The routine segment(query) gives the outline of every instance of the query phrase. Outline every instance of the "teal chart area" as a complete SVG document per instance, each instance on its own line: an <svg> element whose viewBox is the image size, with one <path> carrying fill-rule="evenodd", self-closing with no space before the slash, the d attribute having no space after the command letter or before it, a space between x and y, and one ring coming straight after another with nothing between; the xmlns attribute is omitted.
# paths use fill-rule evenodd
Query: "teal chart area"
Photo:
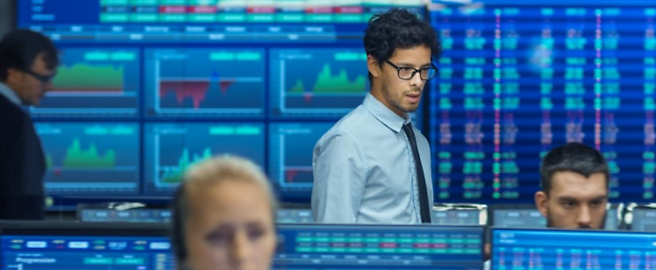
<svg viewBox="0 0 656 270"><path fill-rule="evenodd" d="M53 80L53 89L48 91L38 106L29 108L35 117L86 117L93 116L98 117L137 116L138 112L140 81L140 55L137 49L91 48L64 48L61 52L61 63Z"/></svg>
<svg viewBox="0 0 656 270"><path fill-rule="evenodd" d="M282 198L298 198L309 199L312 189L313 178L312 156L313 150L316 143L326 131L332 127L332 123L274 123L269 126L269 165L270 177L273 182L275 187Z"/></svg>
<svg viewBox="0 0 656 270"><path fill-rule="evenodd" d="M237 116L258 117L263 116L264 108L265 75L264 50L260 49L190 49L146 49L146 76L147 102L146 115L151 116L178 117L220 117Z"/></svg>
<svg viewBox="0 0 656 270"><path fill-rule="evenodd" d="M42 141L47 167L47 171L44 179L46 192L50 195L65 195L70 194L91 195L114 194L136 194L139 190L139 155L140 151L139 142L139 129L136 124L124 123L36 123L36 130Z"/></svg>
<svg viewBox="0 0 656 270"><path fill-rule="evenodd" d="M199 162L215 156L230 155L240 156L251 160L263 168L264 164L264 125L256 123L243 124L239 123L191 123L187 124L145 124L145 134L145 193L171 194L179 184L187 168Z"/></svg>
<svg viewBox="0 0 656 270"><path fill-rule="evenodd" d="M367 76L366 56L362 49L336 49L270 49L270 105L272 117L341 117L359 105L362 101L369 88Z"/></svg>

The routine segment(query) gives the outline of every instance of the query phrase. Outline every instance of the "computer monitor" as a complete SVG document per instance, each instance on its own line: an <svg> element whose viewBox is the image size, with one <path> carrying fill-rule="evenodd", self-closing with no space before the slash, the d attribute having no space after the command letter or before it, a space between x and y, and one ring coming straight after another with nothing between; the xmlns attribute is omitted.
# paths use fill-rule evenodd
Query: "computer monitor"
<svg viewBox="0 0 656 270"><path fill-rule="evenodd" d="M92 205L86 205L83 207L78 207L77 215L79 221L84 222L144 222L167 223L172 221L172 214L170 209L141 208L125 210L114 209L105 207L101 204L96 206ZM276 223L314 223L313 215L310 209L278 209Z"/></svg>
<svg viewBox="0 0 656 270"><path fill-rule="evenodd" d="M654 232L656 232L656 208L636 208L632 210L631 231Z"/></svg>
<svg viewBox="0 0 656 270"><path fill-rule="evenodd" d="M314 223L313 213L312 213L311 209L293 209L279 209L277 212L276 223Z"/></svg>
<svg viewBox="0 0 656 270"><path fill-rule="evenodd" d="M533 206L525 205L521 206L506 208L500 207L492 210L492 225L496 227L515 228L547 228L547 221L537 209ZM619 223L617 207L608 207L605 225L605 229L614 230L618 229Z"/></svg>
<svg viewBox="0 0 656 270"><path fill-rule="evenodd" d="M547 222L546 220L537 209L497 209L493 211L493 222L494 226L501 227L529 228L543 228L547 226Z"/></svg>
<svg viewBox="0 0 656 270"><path fill-rule="evenodd" d="M481 270L483 251L482 239L484 230L482 226L429 226L286 224L278 224L278 246L272 269L408 269ZM87 223L65 222L32 222L0 222L0 269L47 269L51 270L70 269L98 270L117 269L154 269L175 270L175 262L168 234L168 225L152 223Z"/></svg>
<svg viewBox="0 0 656 270"><path fill-rule="evenodd" d="M116 223L86 223L64 222L10 222L2 221L0 225L0 269L20 269L24 270L35 269L62 270L79 269L83 270L132 269L151 269L174 270L175 263L170 244L167 226L160 224Z"/></svg>
<svg viewBox="0 0 656 270"><path fill-rule="evenodd" d="M283 224L278 227L278 237L279 245L274 261L274 270L283 269L430 269L453 270L480 270L483 262L483 242L484 228L480 226L418 226L396 225L363 225Z"/></svg>
<svg viewBox="0 0 656 270"><path fill-rule="evenodd" d="M433 212L432 224L441 225L483 225L481 218L482 211L478 209L444 209L440 210L434 211Z"/></svg>
<svg viewBox="0 0 656 270"><path fill-rule="evenodd" d="M546 270L559 269L654 269L656 265L656 258L654 251L654 244L656 244L656 234L652 233L616 231L576 230L528 229L492 228L492 247L491 270L527 269L542 269Z"/></svg>
<svg viewBox="0 0 656 270"><path fill-rule="evenodd" d="M166 223L171 221L171 211L167 209L140 209L121 211L114 209L84 209L77 213L79 220L83 222L147 222Z"/></svg>
<svg viewBox="0 0 656 270"><path fill-rule="evenodd" d="M163 207L153 207L139 203L100 203L96 204L78 204L77 209L77 220L84 222L140 222L145 223L149 222L160 223L167 223L171 221L172 215L170 209Z"/></svg>

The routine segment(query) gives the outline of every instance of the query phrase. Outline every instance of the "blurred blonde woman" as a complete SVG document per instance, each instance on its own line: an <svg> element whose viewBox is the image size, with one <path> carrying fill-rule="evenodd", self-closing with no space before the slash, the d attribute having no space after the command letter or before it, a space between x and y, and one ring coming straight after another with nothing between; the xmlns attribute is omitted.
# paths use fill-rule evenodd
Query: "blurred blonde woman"
<svg viewBox="0 0 656 270"><path fill-rule="evenodd" d="M237 157L231 156L214 158L195 165L186 173L183 181L176 193L174 201L172 241L179 269L190 270L269 270L276 245L275 216L277 205L268 180L260 168L250 161Z"/></svg>

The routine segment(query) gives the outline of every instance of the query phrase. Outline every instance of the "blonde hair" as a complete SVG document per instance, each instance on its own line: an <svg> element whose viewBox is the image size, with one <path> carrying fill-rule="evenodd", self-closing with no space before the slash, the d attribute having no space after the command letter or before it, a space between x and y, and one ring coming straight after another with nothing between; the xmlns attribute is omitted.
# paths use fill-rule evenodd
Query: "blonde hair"
<svg viewBox="0 0 656 270"><path fill-rule="evenodd" d="M244 181L251 182L259 185L265 189L269 194L273 193L267 177L259 167L249 160L238 156L218 156L199 163L191 167L185 174L183 180L183 185L198 186L204 186L210 184L214 184L225 180Z"/></svg>
<svg viewBox="0 0 656 270"><path fill-rule="evenodd" d="M265 190L269 198L273 220L275 221L278 204L271 187L268 178L260 168L250 160L236 156L218 156L199 163L193 166L185 173L182 183L176 192L173 204L173 213L172 240L176 255L179 260L184 260L187 256L184 244L184 229L191 212L190 205L191 198L189 193L192 190L202 189L226 181L234 181L251 183L261 187Z"/></svg>

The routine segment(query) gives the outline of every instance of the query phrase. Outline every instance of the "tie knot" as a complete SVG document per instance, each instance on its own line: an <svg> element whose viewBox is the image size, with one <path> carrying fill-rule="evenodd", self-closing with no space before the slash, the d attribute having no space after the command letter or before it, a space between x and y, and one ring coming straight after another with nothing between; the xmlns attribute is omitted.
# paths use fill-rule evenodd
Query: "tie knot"
<svg viewBox="0 0 656 270"><path fill-rule="evenodd" d="M403 129L405 133L414 135L413 129L412 128L412 124L410 123L406 123L408 124L404 124L402 129Z"/></svg>

